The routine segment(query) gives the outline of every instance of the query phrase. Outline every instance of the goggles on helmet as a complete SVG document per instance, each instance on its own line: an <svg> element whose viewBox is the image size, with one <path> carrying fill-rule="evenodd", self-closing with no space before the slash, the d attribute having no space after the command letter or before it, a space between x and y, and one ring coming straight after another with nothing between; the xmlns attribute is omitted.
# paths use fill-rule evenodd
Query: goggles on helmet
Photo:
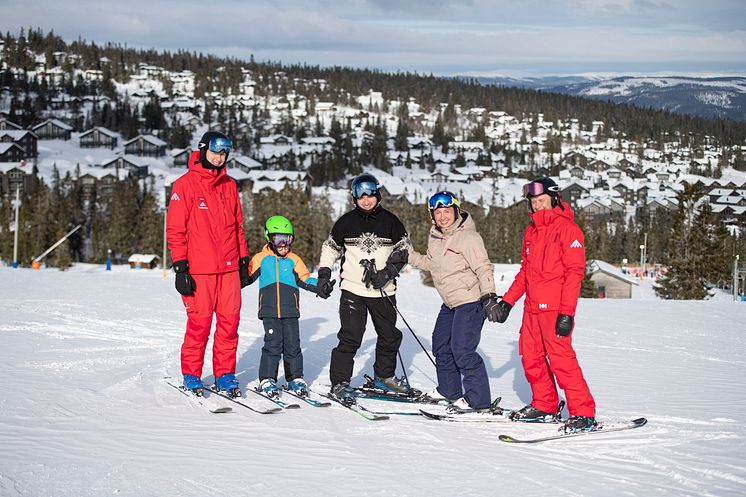
<svg viewBox="0 0 746 497"><path fill-rule="evenodd" d="M378 186L375 182L365 181L353 185L352 190L352 195L354 199L358 199L363 196L377 196L378 192Z"/></svg>
<svg viewBox="0 0 746 497"><path fill-rule="evenodd" d="M289 246L292 244L294 237L292 234L272 233L268 235L270 243L275 246L280 246L284 245Z"/></svg>
<svg viewBox="0 0 746 497"><path fill-rule="evenodd" d="M229 138L218 137L210 140L209 145L209 149L211 152L218 153L225 152L226 154L230 154L232 150L232 142Z"/></svg>
<svg viewBox="0 0 746 497"><path fill-rule="evenodd" d="M557 195L559 192L559 186L556 185L545 188L544 184L538 181L534 181L524 185L523 188L523 197L528 198L538 196L544 194L553 195Z"/></svg>
<svg viewBox="0 0 746 497"><path fill-rule="evenodd" d="M452 193L445 191L439 192L431 196L428 202L430 210L433 210L439 207L450 207L455 205L456 207L460 208L460 203L456 197Z"/></svg>

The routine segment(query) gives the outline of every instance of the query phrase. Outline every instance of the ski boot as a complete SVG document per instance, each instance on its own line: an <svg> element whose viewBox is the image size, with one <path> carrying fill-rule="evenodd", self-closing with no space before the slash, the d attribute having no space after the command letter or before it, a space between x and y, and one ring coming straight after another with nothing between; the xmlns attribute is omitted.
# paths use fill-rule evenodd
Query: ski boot
<svg viewBox="0 0 746 497"><path fill-rule="evenodd" d="M220 392L226 392L229 396L234 397L241 397L241 392L239 386L238 380L236 378L234 373L227 373L222 375L216 379L214 387L215 391Z"/></svg>
<svg viewBox="0 0 746 497"><path fill-rule="evenodd" d="M356 398L354 389L350 387L349 382L342 382L338 384L333 386L330 392L330 397L335 399L342 404L347 406L351 406L356 404Z"/></svg>
<svg viewBox="0 0 746 497"><path fill-rule="evenodd" d="M563 427L564 433L574 433L578 432L591 431L595 430L598 424L593 417L577 416L571 416L565 423Z"/></svg>
<svg viewBox="0 0 746 497"><path fill-rule="evenodd" d="M374 384L374 388L381 390L387 393L392 393L400 395L410 395L411 389L405 378L398 378L394 376L387 378L382 378L378 376L375 376Z"/></svg>
<svg viewBox="0 0 746 497"><path fill-rule="evenodd" d="M463 396L457 400L453 402L446 407L446 413L451 414L463 414L468 412L472 412L477 411L471 407L468 402Z"/></svg>
<svg viewBox="0 0 746 497"><path fill-rule="evenodd" d="M446 398L438 391L437 386L431 390L423 394L420 398L422 401L431 403L452 402Z"/></svg>
<svg viewBox="0 0 746 497"><path fill-rule="evenodd" d="M519 410L511 412L509 416L510 420L519 422L538 423L556 422L559 419L557 413L552 413L539 410L530 404Z"/></svg>
<svg viewBox="0 0 746 497"><path fill-rule="evenodd" d="M279 389L277 388L275 380L271 378L266 378L260 381L260 385L256 390L262 393L268 397L272 399L279 399L280 395Z"/></svg>
<svg viewBox="0 0 746 497"><path fill-rule="evenodd" d="M201 379L194 375L188 374L184 374L183 388L188 391L191 391L194 395L202 397L203 391L204 386Z"/></svg>
<svg viewBox="0 0 746 497"><path fill-rule="evenodd" d="M288 382L287 386L288 390L298 395L306 398L309 394L307 385L303 378L296 378Z"/></svg>

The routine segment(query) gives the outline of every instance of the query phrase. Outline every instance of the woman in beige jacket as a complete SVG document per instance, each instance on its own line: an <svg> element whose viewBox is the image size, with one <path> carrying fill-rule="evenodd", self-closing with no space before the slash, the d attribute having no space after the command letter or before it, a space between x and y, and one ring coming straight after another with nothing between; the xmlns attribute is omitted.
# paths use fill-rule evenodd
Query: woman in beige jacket
<svg viewBox="0 0 746 497"><path fill-rule="evenodd" d="M443 301L432 335L432 351L436 358L438 387L428 396L447 399L453 402L448 409L452 412L465 412L489 408L491 403L489 383L484 362L476 350L480 341L484 319L496 320L495 307L497 303L495 291L493 266L489 259L482 239L471 216L460 209L460 203L454 194L445 191L434 194L429 200L429 206L434 225L430 230L427 253L423 255L410 248L409 263L413 266L431 273L435 287Z"/></svg>

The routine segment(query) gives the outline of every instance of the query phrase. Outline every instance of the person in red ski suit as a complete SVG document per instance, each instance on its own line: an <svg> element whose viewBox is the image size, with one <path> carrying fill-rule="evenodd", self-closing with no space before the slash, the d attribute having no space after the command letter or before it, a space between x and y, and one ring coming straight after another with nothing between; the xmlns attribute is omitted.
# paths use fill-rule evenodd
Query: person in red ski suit
<svg viewBox="0 0 746 497"><path fill-rule="evenodd" d="M213 371L216 388L236 394L240 392L235 376L238 329L241 305L241 289L248 284L248 265L250 260L243 230L243 216L236 184L227 174L224 167L232 147L231 140L220 132L208 131L199 141L199 149L191 154L188 165L189 171L174 182L167 215L167 239L176 276L176 289L181 295L187 314L186 332L181 349L181 365L185 388L198 392L203 387L201 379L205 351L209 338L213 315L217 317L213 348Z"/></svg>
<svg viewBox="0 0 746 497"><path fill-rule="evenodd" d="M516 301L526 294L522 324L520 330L519 349L526 378L532 389L532 403L510 415L512 420L532 422L550 421L556 416L559 400L555 380L565 392L570 416L565 425L567 431L587 430L595 428L595 403L580 368L571 342L575 311L585 270L584 235L574 221L574 215L569 206L561 201L558 186L552 179L544 177L524 185L524 196L528 201L532 223L525 229L520 270L509 289L497 305L498 322L504 322Z"/></svg>

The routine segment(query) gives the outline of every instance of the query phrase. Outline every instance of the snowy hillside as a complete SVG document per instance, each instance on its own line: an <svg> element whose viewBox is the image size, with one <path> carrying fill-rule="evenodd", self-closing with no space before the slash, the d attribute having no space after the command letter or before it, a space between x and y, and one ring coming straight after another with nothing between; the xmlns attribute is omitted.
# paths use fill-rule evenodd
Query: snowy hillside
<svg viewBox="0 0 746 497"><path fill-rule="evenodd" d="M513 446L497 441L500 433L517 435L547 434L555 427L506 423L477 425L450 424L414 416L393 416L389 421L369 422L342 408L314 408L304 404L299 410L264 416L245 411L212 415L166 385L164 376L179 376L179 349L186 317L170 274L166 280L157 272L81 265L68 272L0 269L0 372L7 386L0 402L0 496L303 496L326 495L387 496L742 496L746 491L746 390L741 379L746 362L746 303L734 303L725 294L706 302L661 301L653 297L649 282L644 282L630 301L581 300L574 341L584 372L599 407L598 418L607 421L647 416L649 425L635 431L564 440L535 446ZM521 309L516 308L505 325L486 324L480 349L488 368L493 396L502 396L505 406L520 407L531 400L516 347ZM338 291L327 302L303 294L301 330L306 378L318 391L328 388L329 351L336 345ZM440 301L434 289L422 286L416 270L401 276L400 309L426 346ZM237 371L242 386L256 379L263 331L256 317L257 286L245 288ZM400 320L404 336L402 352L412 384L429 390L434 384L435 370ZM360 384L364 373L372 374L375 334L369 329L357 358L353 383ZM497 266L498 293L504 292L517 266ZM366 401L375 410L412 409L403 404ZM208 364L203 377L211 383L208 346Z"/></svg>
<svg viewBox="0 0 746 497"><path fill-rule="evenodd" d="M746 122L746 78L731 76L709 77L667 76L640 76L577 75L579 76L526 78L487 77L479 78L482 82L506 86L515 86L611 101L619 103L628 103L641 107L646 107L707 117L720 117Z"/></svg>

